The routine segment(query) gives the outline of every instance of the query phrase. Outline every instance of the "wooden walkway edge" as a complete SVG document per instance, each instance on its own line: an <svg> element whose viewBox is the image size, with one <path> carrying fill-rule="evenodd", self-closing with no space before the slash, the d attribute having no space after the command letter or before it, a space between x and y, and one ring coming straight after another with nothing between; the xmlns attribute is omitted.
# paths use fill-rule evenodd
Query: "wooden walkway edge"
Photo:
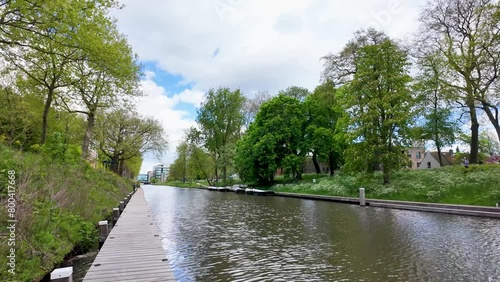
<svg viewBox="0 0 500 282"><path fill-rule="evenodd" d="M86 274L83 282L126 281L176 281L173 273L166 258L157 230L149 213L147 204L144 197L143 189L139 188L130 200L120 217L117 223L108 236L92 265Z"/></svg>

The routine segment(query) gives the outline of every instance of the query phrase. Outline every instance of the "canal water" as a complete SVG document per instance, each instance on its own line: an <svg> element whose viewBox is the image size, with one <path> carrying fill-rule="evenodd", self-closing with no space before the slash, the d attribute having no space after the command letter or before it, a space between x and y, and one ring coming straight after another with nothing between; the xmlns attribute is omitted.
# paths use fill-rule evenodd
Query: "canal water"
<svg viewBox="0 0 500 282"><path fill-rule="evenodd" d="M158 227L167 257L178 281L500 281L500 220L367 207L319 201L277 197L263 197L190 189L183 189L161 186L143 186L154 219Z"/></svg>

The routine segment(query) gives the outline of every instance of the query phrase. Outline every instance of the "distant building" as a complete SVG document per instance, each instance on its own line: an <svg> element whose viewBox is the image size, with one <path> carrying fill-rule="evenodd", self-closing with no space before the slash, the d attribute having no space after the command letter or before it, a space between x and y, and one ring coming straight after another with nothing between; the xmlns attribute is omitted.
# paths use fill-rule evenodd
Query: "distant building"
<svg viewBox="0 0 500 282"><path fill-rule="evenodd" d="M412 147L407 149L407 155L410 160L411 160L412 164L411 169L418 169L420 166L423 160L425 153L425 148L423 147Z"/></svg>
<svg viewBox="0 0 500 282"><path fill-rule="evenodd" d="M440 163L439 162L439 156L438 152L427 152L421 163L419 167L419 169L423 169L436 168L441 167ZM453 165L454 161L454 158L452 153L448 152L442 152L441 154L443 165L444 166L446 166Z"/></svg>
<svg viewBox="0 0 500 282"><path fill-rule="evenodd" d="M148 176L148 180L151 181L152 181L152 179L154 176L154 172L152 171L148 171L147 176Z"/></svg>
<svg viewBox="0 0 500 282"><path fill-rule="evenodd" d="M158 165L153 168L153 178L157 179L157 181L162 182L164 182L168 177L169 172L169 168L165 166L162 164Z"/></svg>

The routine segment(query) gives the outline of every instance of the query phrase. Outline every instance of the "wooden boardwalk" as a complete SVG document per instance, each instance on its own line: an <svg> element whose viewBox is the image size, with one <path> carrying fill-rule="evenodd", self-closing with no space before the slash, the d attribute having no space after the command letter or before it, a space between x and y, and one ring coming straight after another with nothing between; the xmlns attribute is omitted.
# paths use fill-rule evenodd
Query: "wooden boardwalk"
<svg viewBox="0 0 500 282"><path fill-rule="evenodd" d="M149 213L142 188L139 188L133 196L122 213L116 225L111 231L84 279L83 282L126 281L176 281L163 250L160 239L157 235L157 230Z"/></svg>

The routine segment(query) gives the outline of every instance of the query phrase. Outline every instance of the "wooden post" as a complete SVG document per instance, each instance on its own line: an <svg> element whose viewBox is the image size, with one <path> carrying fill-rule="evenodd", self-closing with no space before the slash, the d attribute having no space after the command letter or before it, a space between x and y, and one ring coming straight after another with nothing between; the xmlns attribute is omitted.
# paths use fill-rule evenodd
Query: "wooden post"
<svg viewBox="0 0 500 282"><path fill-rule="evenodd" d="M53 270L50 277L51 281L64 282L72 282L73 280L72 275L73 271L73 267L68 267L64 268L60 268Z"/></svg>
<svg viewBox="0 0 500 282"><path fill-rule="evenodd" d="M108 222L106 219L105 221L101 221L99 222L100 236L100 242L104 242L106 239L108 235Z"/></svg>
<svg viewBox="0 0 500 282"><path fill-rule="evenodd" d="M125 205L124 201L120 201L119 204L119 209L120 213L124 210L125 206Z"/></svg>
<svg viewBox="0 0 500 282"><path fill-rule="evenodd" d="M360 199L360 206L366 206L365 193L365 188L361 188L359 189Z"/></svg>
<svg viewBox="0 0 500 282"><path fill-rule="evenodd" d="M123 200L126 206L128 203L128 199L126 196Z"/></svg>
<svg viewBox="0 0 500 282"><path fill-rule="evenodd" d="M113 219L113 223L115 226L120 216L120 212L119 208L113 208L113 214L112 212Z"/></svg>

